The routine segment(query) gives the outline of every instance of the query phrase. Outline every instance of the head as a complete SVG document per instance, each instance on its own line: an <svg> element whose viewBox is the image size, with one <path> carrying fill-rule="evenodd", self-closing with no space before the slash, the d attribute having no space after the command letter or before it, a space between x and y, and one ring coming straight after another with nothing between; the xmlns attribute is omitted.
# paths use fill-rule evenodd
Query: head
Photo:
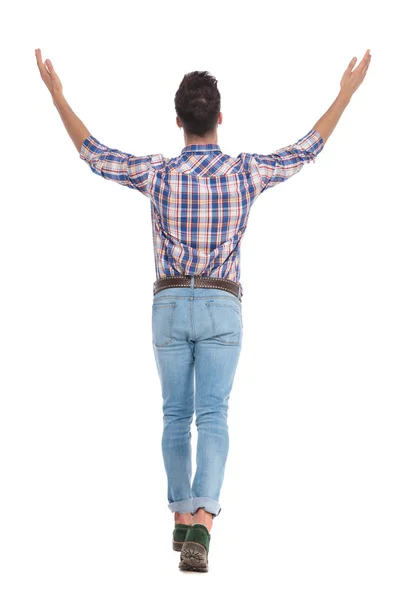
<svg viewBox="0 0 400 600"><path fill-rule="evenodd" d="M220 111L221 104L220 93L217 87L217 80L206 71L194 71L185 75L175 95L175 109L177 114L176 121L179 128L183 128L184 133L185 145L196 144L218 143L217 138L217 126L222 123L222 114Z"/></svg>

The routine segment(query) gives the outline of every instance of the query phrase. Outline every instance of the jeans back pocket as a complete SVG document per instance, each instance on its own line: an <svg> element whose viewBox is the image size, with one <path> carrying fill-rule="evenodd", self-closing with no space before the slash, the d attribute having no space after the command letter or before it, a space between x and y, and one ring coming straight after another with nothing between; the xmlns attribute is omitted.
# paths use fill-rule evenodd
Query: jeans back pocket
<svg viewBox="0 0 400 600"><path fill-rule="evenodd" d="M175 302L154 302L152 306L152 341L155 346L160 347L170 344L172 340L172 329L175 310L177 303Z"/></svg>
<svg viewBox="0 0 400 600"><path fill-rule="evenodd" d="M226 299L219 301L207 301L206 304L210 319L213 337L223 344L228 345L239 345L242 340L243 326L242 322L241 307L237 306L237 302L230 302Z"/></svg>

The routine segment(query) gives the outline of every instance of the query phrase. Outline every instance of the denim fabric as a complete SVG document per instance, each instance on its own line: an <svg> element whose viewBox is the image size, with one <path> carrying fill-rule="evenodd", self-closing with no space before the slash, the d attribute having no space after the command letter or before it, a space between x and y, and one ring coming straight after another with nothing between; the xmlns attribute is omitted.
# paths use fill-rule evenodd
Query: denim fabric
<svg viewBox="0 0 400 600"><path fill-rule="evenodd" d="M163 420L162 451L168 486L168 506L172 512L194 512L201 507L216 516L220 513L219 499L229 447L228 427L227 423L228 403L242 344L243 329L241 300L231 293L224 290L207 288L195 288L191 277L191 288L177 287L161 290L153 296L152 315L152 341L161 387L163 403ZM196 454L196 472L192 483L191 426L194 414L198 434Z"/></svg>

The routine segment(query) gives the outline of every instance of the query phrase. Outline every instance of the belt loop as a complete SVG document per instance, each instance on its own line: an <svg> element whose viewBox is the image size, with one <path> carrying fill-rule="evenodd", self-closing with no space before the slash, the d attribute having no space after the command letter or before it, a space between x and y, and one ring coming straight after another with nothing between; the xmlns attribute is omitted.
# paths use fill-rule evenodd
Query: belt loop
<svg viewBox="0 0 400 600"><path fill-rule="evenodd" d="M190 288L193 289L194 289L194 276L191 276L191 283Z"/></svg>
<svg viewBox="0 0 400 600"><path fill-rule="evenodd" d="M241 292L240 282L238 288L239 288L238 293L238 298L241 302L242 293Z"/></svg>

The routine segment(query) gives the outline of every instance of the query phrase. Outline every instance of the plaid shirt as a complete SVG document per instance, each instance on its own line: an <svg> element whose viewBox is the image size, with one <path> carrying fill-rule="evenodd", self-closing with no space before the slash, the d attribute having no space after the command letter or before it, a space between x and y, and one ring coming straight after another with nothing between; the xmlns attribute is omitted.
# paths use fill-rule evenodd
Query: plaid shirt
<svg viewBox="0 0 400 600"><path fill-rule="evenodd" d="M90 135L84 140L79 156L88 163L93 173L139 191L151 200L151 212L156 278L173 275L201 275L211 277L225 278L239 283L241 295L243 291L240 281L240 246L247 224L251 207L256 199L264 190L284 181L301 170L304 164L314 160L323 147L323 139L314 129L297 142L268 155L241 153L235 158L223 153L217 144L193 144L185 146L178 157L169 159L160 154L137 156L109 148Z"/></svg>

